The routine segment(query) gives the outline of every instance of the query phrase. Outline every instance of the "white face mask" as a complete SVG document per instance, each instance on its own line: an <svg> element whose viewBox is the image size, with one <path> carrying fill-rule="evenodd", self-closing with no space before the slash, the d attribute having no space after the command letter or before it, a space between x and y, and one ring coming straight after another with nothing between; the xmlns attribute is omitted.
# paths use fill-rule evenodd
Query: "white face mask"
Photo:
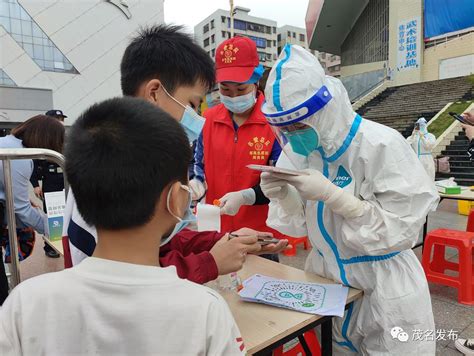
<svg viewBox="0 0 474 356"><path fill-rule="evenodd" d="M244 95L233 97L226 96L220 93L221 101L224 105L230 112L239 114L244 112L248 110L254 106L256 102L256 94L254 89L249 93Z"/></svg>
<svg viewBox="0 0 474 356"><path fill-rule="evenodd" d="M171 211L169 206L171 194L171 188L169 191L167 197L167 209L171 215L177 219L178 221L171 233L167 236L162 238L160 245L160 247L164 245L168 242L188 225L192 222L196 220L196 218L192 212L190 207L192 202L191 191L189 187L185 185L181 185L180 187L185 190L188 191L189 195L188 205L185 212L184 216L181 218L177 216Z"/></svg>

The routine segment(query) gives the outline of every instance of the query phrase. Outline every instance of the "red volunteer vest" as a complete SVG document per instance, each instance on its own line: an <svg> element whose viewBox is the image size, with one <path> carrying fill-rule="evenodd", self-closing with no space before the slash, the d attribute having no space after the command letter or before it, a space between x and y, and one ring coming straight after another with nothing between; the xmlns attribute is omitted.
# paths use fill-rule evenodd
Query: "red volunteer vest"
<svg viewBox="0 0 474 356"><path fill-rule="evenodd" d="M235 132L230 114L223 104L218 105L204 112L206 120L203 130L204 164L206 180L208 187L206 198L208 205L228 193L250 188L258 184L260 180L260 172L248 169L245 165L252 164L268 165L275 137L262 112L261 107L264 101L264 95L259 92L256 104L249 118ZM276 232L265 225L268 213L268 205L258 205L254 206L242 206L236 216L221 215L221 232L231 232L243 227L248 227L260 231Z"/></svg>

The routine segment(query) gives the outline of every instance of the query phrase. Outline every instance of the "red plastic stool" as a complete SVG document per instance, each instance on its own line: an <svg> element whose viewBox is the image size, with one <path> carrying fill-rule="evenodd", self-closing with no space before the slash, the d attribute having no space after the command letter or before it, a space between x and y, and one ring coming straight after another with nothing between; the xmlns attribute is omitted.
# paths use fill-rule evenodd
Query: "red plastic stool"
<svg viewBox="0 0 474 356"><path fill-rule="evenodd" d="M296 245L301 244L305 245L304 246L304 250L306 250L310 248L308 237L299 237L299 238L284 236L283 238L288 240L288 244L292 246L291 249L286 250L282 251L285 256L295 256L297 251L296 246Z"/></svg>
<svg viewBox="0 0 474 356"><path fill-rule="evenodd" d="M422 259L422 265L428 281L453 287L458 289L458 299L459 303L470 305L474 305L474 281L473 277L474 273L472 252L473 253L474 232L468 232L444 229L437 229L428 233L426 237L425 242ZM445 260L445 246L457 248L459 252L459 263L450 262ZM455 277L446 275L445 270L458 271L458 276ZM432 249L434 257L430 260Z"/></svg>
<svg viewBox="0 0 474 356"><path fill-rule="evenodd" d="M284 345L279 347L273 351L273 356L305 356L306 354L300 342L299 343L297 338L291 341L290 341ZM319 344L318 339L314 330L310 330L303 334L303 336L313 356L321 356L321 349Z"/></svg>
<svg viewBox="0 0 474 356"><path fill-rule="evenodd" d="M468 218L466 231L470 232L474 232L474 210L471 210L469 215Z"/></svg>

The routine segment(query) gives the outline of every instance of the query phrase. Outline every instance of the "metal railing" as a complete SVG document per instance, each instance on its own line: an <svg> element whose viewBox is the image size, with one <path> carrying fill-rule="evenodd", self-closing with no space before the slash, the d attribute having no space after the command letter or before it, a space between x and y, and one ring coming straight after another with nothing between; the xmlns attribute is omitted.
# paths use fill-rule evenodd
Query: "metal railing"
<svg viewBox="0 0 474 356"><path fill-rule="evenodd" d="M5 214L7 218L7 224L8 228L11 260L11 288L15 287L21 281L18 254L18 246L16 232L16 223L13 190L13 185L11 173L11 160L30 159L43 159L57 164L64 170L65 161L63 155L55 151L46 149L19 148L21 149L0 149L0 160L2 160L4 175L5 205ZM68 192L68 184L65 174L64 177L64 184L66 196Z"/></svg>
<svg viewBox="0 0 474 356"><path fill-rule="evenodd" d="M388 76L384 76L384 77L374 84L369 87L361 93L351 100L351 104L353 105L357 103L357 102L365 97L371 93L372 93L372 91L376 89L385 83L386 80L388 80Z"/></svg>

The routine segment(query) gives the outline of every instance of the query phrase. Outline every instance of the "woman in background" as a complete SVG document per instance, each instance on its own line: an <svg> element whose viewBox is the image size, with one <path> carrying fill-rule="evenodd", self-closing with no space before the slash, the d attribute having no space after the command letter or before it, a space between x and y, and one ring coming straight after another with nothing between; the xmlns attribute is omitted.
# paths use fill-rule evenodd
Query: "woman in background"
<svg viewBox="0 0 474 356"><path fill-rule="evenodd" d="M47 220L47 216L40 210L32 206L29 196L30 177L33 171L33 161L27 159L11 161L11 173L13 185L13 193L15 213L18 230L25 232L29 228L31 239L20 247L27 249L27 251L20 251L25 253L27 257L31 252L34 242L34 235L31 230L35 230L42 234L48 234ZM10 135L0 138L0 148L9 148L13 149L28 148L41 148L54 150L58 152L62 152L65 133L64 125L57 119L43 115L36 115L13 129ZM3 170L3 163L0 163L0 215L2 232L6 230L5 190ZM3 254L1 254L2 260L0 263L0 305L2 305L8 294L8 283L4 268L3 259ZM8 256L10 253L8 244L8 236L5 241L3 244ZM2 235L9 236L3 232L0 236L1 241Z"/></svg>

